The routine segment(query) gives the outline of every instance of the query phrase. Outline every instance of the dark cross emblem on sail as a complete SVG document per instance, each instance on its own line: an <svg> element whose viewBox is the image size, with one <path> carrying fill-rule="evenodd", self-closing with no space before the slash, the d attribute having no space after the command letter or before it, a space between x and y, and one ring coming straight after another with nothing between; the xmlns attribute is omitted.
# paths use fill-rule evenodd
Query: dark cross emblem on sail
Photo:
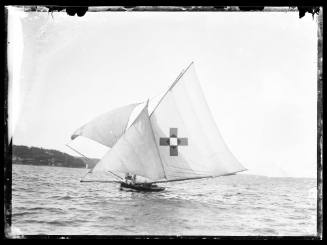
<svg viewBox="0 0 327 245"><path fill-rule="evenodd" d="M178 147L179 145L184 146L188 145L188 138L178 138L177 133L177 128L170 128L170 134L169 138L160 138L160 145L163 146L169 146L170 148L170 156L178 156Z"/></svg>

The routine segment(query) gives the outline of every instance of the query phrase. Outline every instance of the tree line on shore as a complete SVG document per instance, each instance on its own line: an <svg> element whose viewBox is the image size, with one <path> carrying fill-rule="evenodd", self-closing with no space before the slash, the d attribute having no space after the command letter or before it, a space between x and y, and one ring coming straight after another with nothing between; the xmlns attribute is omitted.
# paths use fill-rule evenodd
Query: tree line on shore
<svg viewBox="0 0 327 245"><path fill-rule="evenodd" d="M77 157L61 152L57 150L47 149L36 147L31 147L20 145L13 145L12 150L12 163L15 164L38 165L69 167L80 168L93 168L100 159L84 159L81 157Z"/></svg>

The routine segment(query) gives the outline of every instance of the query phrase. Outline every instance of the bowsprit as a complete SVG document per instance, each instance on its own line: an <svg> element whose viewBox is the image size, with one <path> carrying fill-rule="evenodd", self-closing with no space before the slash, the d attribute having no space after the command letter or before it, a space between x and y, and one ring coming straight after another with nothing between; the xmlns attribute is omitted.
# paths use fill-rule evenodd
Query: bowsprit
<svg viewBox="0 0 327 245"><path fill-rule="evenodd" d="M178 146L184 146L188 145L188 138L178 138L178 129L176 128L170 128L170 134L169 138L160 138L160 145L163 146L169 146L170 148L170 156L178 156Z"/></svg>

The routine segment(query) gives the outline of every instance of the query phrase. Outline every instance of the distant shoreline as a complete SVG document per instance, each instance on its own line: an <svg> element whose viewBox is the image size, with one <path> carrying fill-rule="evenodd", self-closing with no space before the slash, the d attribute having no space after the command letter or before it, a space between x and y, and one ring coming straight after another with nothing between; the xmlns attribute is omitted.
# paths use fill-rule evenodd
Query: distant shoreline
<svg viewBox="0 0 327 245"><path fill-rule="evenodd" d="M82 167L76 166L68 166L54 165L38 164L33 164L20 162L14 161L11 163L14 165L19 165L34 166L38 166L53 167L59 167L70 168L74 168L87 169ZM86 168L89 169L91 168Z"/></svg>
<svg viewBox="0 0 327 245"><path fill-rule="evenodd" d="M77 157L61 152L57 150L40 148L38 147L30 147L22 145L13 145L12 150L12 164L28 165L39 166L47 166L64 167L90 169L94 167L99 160L100 159L86 159L81 157Z"/></svg>

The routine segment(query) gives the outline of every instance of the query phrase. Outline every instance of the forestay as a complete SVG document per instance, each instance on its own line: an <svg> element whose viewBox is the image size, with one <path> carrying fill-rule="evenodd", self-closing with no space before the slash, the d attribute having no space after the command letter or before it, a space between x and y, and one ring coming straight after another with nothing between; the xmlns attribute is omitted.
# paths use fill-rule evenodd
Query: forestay
<svg viewBox="0 0 327 245"><path fill-rule="evenodd" d="M151 123L154 133L155 139L167 180L172 180L198 178L209 176L220 176L246 170L233 155L226 145L214 121L198 81L193 64L193 62L171 87L150 116Z"/></svg>
<svg viewBox="0 0 327 245"><path fill-rule="evenodd" d="M89 122L84 125L75 131L71 138L72 140L79 136L83 136L109 147L113 147L117 141L124 133L129 120L130 115L134 109L138 104L138 103L121 107L103 114Z"/></svg>
<svg viewBox="0 0 327 245"><path fill-rule="evenodd" d="M131 173L152 180L159 180L164 178L164 173L160 157L159 156L150 122L146 103L146 105L130 127L126 130L125 134L120 138L111 150L109 150L91 172L116 171L123 173Z"/></svg>

